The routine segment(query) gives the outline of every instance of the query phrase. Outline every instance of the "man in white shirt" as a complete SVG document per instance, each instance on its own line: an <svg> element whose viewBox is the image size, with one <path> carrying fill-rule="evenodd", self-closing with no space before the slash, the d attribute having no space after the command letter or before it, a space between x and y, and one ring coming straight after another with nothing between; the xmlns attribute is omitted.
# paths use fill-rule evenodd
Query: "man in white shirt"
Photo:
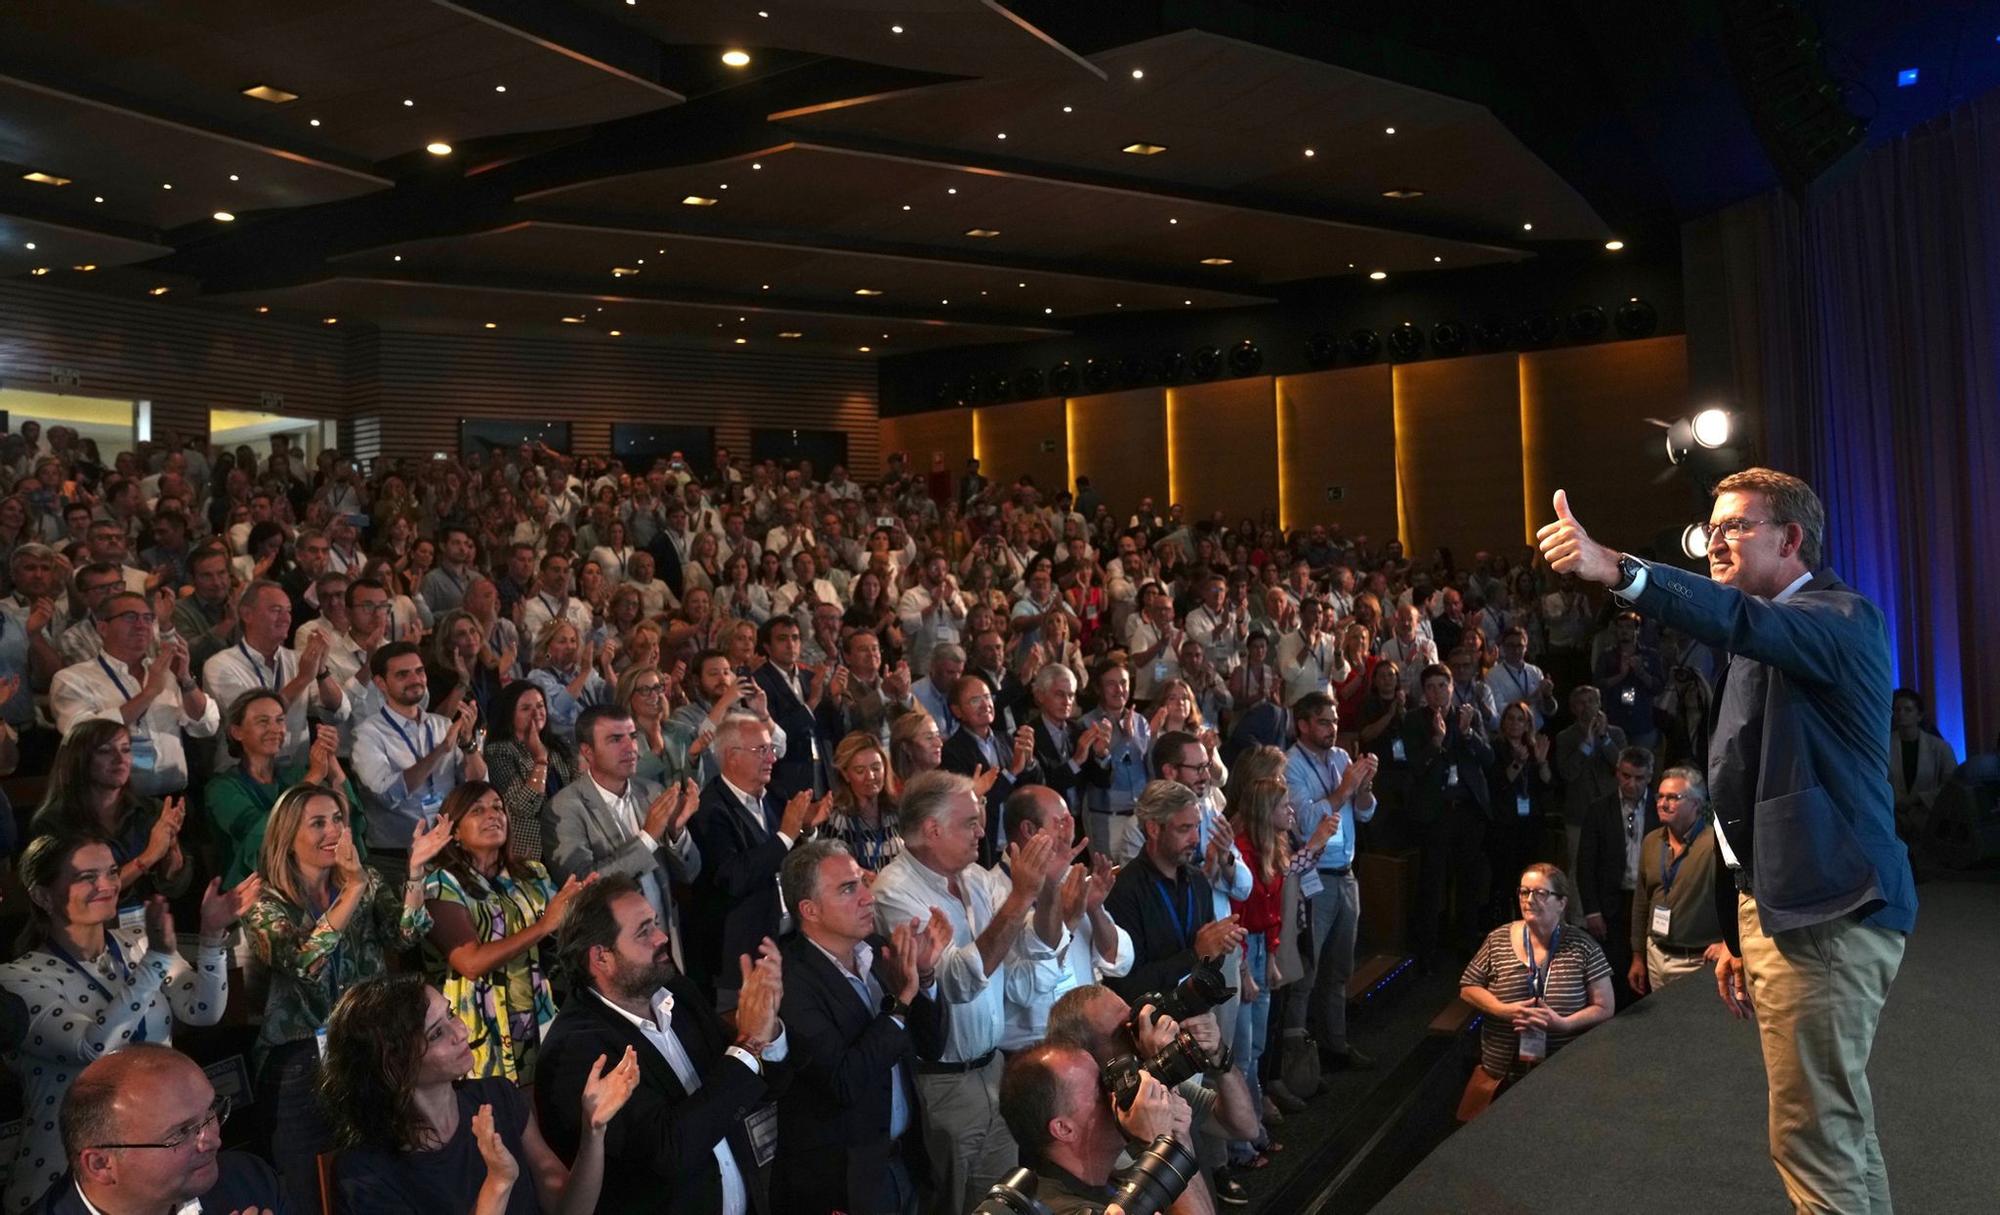
<svg viewBox="0 0 2000 1215"><path fill-rule="evenodd" d="M428 679L420 650L413 642L393 642L374 651L369 660L370 673L381 698L380 708L355 724L351 763L365 806L370 861L391 878L390 870L398 859L406 865L412 835L442 812L444 800L462 781L486 779L485 757L472 748L477 715L475 706L462 702L454 718L424 712Z"/></svg>
<svg viewBox="0 0 2000 1215"><path fill-rule="evenodd" d="M1130 971L1135 956L1130 935L1102 909L1113 879L1109 858L1102 853L1093 853L1090 866L1072 864L1063 869L1053 868L1037 897L1037 910L1044 899L1057 901L1057 916L1067 932L1066 948L1049 958L1007 966L1005 1019L1000 1048L1010 1053L1026 1049L1045 1036L1050 1007L1067 991L1099 981L1100 976L1122 977ZM1045 785L1025 785L1008 795L1003 814L1007 839L1018 847L1026 847L1037 834L1045 833L1059 840L1069 838L1075 830L1074 818L1061 795Z"/></svg>
<svg viewBox="0 0 2000 1215"><path fill-rule="evenodd" d="M98 607L98 622L104 650L96 658L59 670L52 683L49 702L59 731L65 735L80 721L89 717L120 721L128 727L132 756L131 791L144 796L158 797L185 792L190 777L181 732L202 738L214 736L221 718L214 701L203 693L189 673L188 647L176 637L148 664L147 651L154 638L155 616L144 595L118 591Z"/></svg>
<svg viewBox="0 0 2000 1215"><path fill-rule="evenodd" d="M1278 645L1277 664L1283 687L1283 703L1287 708L1309 693L1331 694L1331 670L1337 655L1335 639L1320 629L1323 609L1317 598L1307 597L1296 608L1300 628L1281 636Z"/></svg>
<svg viewBox="0 0 2000 1215"><path fill-rule="evenodd" d="M301 651L284 646L292 615L290 598L277 582L258 579L245 588L238 600L242 639L212 655L203 666L202 684L220 706L231 705L240 694L253 689L275 690L286 705L287 725L285 748L279 756L281 764L302 760L313 736L308 718L309 702L327 722L344 722L350 715L350 703L328 666L324 635L311 639ZM225 745L218 746L217 770L236 764Z"/></svg>
<svg viewBox="0 0 2000 1215"><path fill-rule="evenodd" d="M1187 614L1185 625L1186 635L1201 645L1211 667L1225 679L1235 668L1247 640L1249 625L1247 613L1228 599L1228 582L1222 573L1212 573L1203 581L1200 604Z"/></svg>
<svg viewBox="0 0 2000 1215"><path fill-rule="evenodd" d="M959 643L965 624L967 609L955 579L949 574L947 558L934 552L924 563L922 581L904 592L898 601L898 615L904 630L907 659L914 668L928 666L931 650L938 645Z"/></svg>
<svg viewBox="0 0 2000 1215"><path fill-rule="evenodd" d="M520 625L521 635L531 648L549 622L559 617L574 625L580 638L589 636L594 623L592 608L569 593L572 558L567 553L549 552L541 558L536 592L522 599Z"/></svg>
<svg viewBox="0 0 2000 1215"><path fill-rule="evenodd" d="M998 1114L999 1046L1005 1023L1006 968L1051 960L1067 943L1054 902L1038 907L1036 897L1051 874L1068 863L1069 841L1044 831L1008 854L1011 878L975 864L985 811L971 780L939 769L917 775L906 785L899 810L906 850L881 869L874 886L878 930L888 934L908 920L927 925L934 908L942 909L952 925L952 940L936 966L941 998L948 1006L947 1044L940 1063L922 1065L917 1085L926 1105L925 1134L940 1211L964 1211L1017 1163L1018 1149Z"/></svg>
<svg viewBox="0 0 2000 1215"><path fill-rule="evenodd" d="M144 593L144 586L129 587L116 564L94 561L81 567L75 574L76 594L71 600L82 615L59 634L56 645L66 666L90 660L102 652L102 639L97 626L97 610L111 594L124 590Z"/></svg>
<svg viewBox="0 0 2000 1215"><path fill-rule="evenodd" d="M1489 670L1485 678L1496 704L1503 712L1506 706L1517 701L1527 701L1533 716L1534 728L1539 731L1547 718L1558 710L1555 685L1538 666L1527 662L1528 636L1524 627L1516 626L1506 630L1500 640L1500 661Z"/></svg>
<svg viewBox="0 0 2000 1215"><path fill-rule="evenodd" d="M1423 610L1414 604L1406 604L1396 609L1392 636L1382 642L1378 652L1382 660L1398 662L1402 686L1414 699L1421 690L1422 672L1428 667L1440 662L1435 642L1422 631Z"/></svg>
<svg viewBox="0 0 2000 1215"><path fill-rule="evenodd" d="M579 892L564 919L559 946L562 963L580 986L546 1033L536 1065L536 1100L543 1134L556 1153L572 1159L584 1133L604 1135L603 1181L596 1210L601 1215L650 1215L661 1210L750 1215L775 1132L769 1101L782 1084L789 1043L778 1013L784 985L781 959L774 944L764 941L754 961L743 961L742 997L732 1028L724 1024L674 963L674 948L656 912L627 876L603 877ZM601 1129L581 1126L581 1093L601 1065L629 1051L646 1052L637 1089L617 1116Z"/></svg>
<svg viewBox="0 0 2000 1215"><path fill-rule="evenodd" d="M1172 598L1159 584L1150 584L1141 591L1141 609L1126 621L1123 639L1129 656L1128 665L1131 675L1132 699L1149 708L1164 684L1179 675L1178 648L1183 634L1174 624Z"/></svg>

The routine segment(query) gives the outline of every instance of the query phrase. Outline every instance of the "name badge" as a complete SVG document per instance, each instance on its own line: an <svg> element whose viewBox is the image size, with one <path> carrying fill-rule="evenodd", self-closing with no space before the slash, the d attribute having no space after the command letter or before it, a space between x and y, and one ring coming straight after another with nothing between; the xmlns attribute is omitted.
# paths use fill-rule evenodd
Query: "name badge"
<svg viewBox="0 0 2000 1215"><path fill-rule="evenodd" d="M1407 762L1407 754L1404 741L1400 736L1392 740L1391 755L1393 762Z"/></svg>
<svg viewBox="0 0 2000 1215"><path fill-rule="evenodd" d="M130 735L130 754L132 767L136 770L150 771L156 769L158 762L157 746L148 734L133 731Z"/></svg>
<svg viewBox="0 0 2000 1215"><path fill-rule="evenodd" d="M420 798L420 805L424 818L429 819L434 817L440 812L443 802L443 798L435 792L427 788Z"/></svg>
<svg viewBox="0 0 2000 1215"><path fill-rule="evenodd" d="M1547 1051L1546 1031L1538 1028L1529 1028L1519 1031L1517 1056L1520 1061L1535 1062L1546 1057Z"/></svg>
<svg viewBox="0 0 2000 1215"><path fill-rule="evenodd" d="M1517 795L1517 816L1524 818L1530 816L1532 808L1531 798L1526 795Z"/></svg>
<svg viewBox="0 0 2000 1215"><path fill-rule="evenodd" d="M952 625L948 623L940 623L936 626L935 635L936 643L956 643L959 638L958 630Z"/></svg>
<svg viewBox="0 0 2000 1215"><path fill-rule="evenodd" d="M1307 869L1299 875L1299 892L1302 898L1310 898L1322 892L1324 888L1323 881L1316 869Z"/></svg>
<svg viewBox="0 0 2000 1215"><path fill-rule="evenodd" d="M1663 937L1670 932L1671 908L1664 905L1656 905L1652 908L1651 929L1652 934Z"/></svg>
<svg viewBox="0 0 2000 1215"><path fill-rule="evenodd" d="M1456 787L1459 783L1459 773L1457 764L1452 764L1447 767L1445 783L1445 787Z"/></svg>
<svg viewBox="0 0 2000 1215"><path fill-rule="evenodd" d="M1153 679L1156 683L1163 682L1168 678L1169 665L1164 659L1153 663Z"/></svg>

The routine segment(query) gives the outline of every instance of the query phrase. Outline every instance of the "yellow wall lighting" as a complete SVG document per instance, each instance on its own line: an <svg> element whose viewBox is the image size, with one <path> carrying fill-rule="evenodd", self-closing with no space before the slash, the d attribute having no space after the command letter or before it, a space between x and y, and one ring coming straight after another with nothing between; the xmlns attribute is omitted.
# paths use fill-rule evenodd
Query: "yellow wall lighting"
<svg viewBox="0 0 2000 1215"><path fill-rule="evenodd" d="M1517 355L1519 409L1522 457L1524 541L1531 546L1535 543L1536 521L1538 514L1536 486L1539 484L1535 456L1537 445L1532 425L1534 411L1531 406L1531 391L1528 359Z"/></svg>
<svg viewBox="0 0 2000 1215"><path fill-rule="evenodd" d="M1404 474L1405 426L1403 395L1403 368L1397 367L1392 370L1392 420L1396 465L1396 496L1398 537L1406 557L1412 552L1411 546Z"/></svg>
<svg viewBox="0 0 2000 1215"><path fill-rule="evenodd" d="M1289 487L1288 432L1289 428L1286 407L1286 380L1281 377L1274 381L1273 405L1275 412L1275 426L1280 525L1281 530L1288 530L1293 526L1289 514L1290 496Z"/></svg>
<svg viewBox="0 0 2000 1215"><path fill-rule="evenodd" d="M983 470L986 465L984 451L983 428L982 424L984 409L972 409L971 414L972 448L972 454L974 458L979 460ZM1051 502L1054 494L1051 493Z"/></svg>
<svg viewBox="0 0 2000 1215"><path fill-rule="evenodd" d="M1064 398L1065 421L1065 452L1069 485L1064 488L1073 488L1079 472L1079 463L1077 450L1076 417L1077 402L1075 398Z"/></svg>
<svg viewBox="0 0 2000 1215"><path fill-rule="evenodd" d="M1178 477L1179 463L1176 457L1179 445L1177 434L1177 417L1179 410L1178 389L1168 388L1165 394L1165 415L1167 459L1169 479L1169 504L1182 502Z"/></svg>

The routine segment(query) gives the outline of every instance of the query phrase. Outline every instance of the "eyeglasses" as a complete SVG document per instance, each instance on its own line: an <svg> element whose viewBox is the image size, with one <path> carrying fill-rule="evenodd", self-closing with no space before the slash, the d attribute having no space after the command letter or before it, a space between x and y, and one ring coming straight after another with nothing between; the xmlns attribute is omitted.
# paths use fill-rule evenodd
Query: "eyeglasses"
<svg viewBox="0 0 2000 1215"><path fill-rule="evenodd" d="M634 695L657 695L663 693L663 686L660 682L636 687L632 690Z"/></svg>
<svg viewBox="0 0 2000 1215"><path fill-rule="evenodd" d="M148 611L131 610L114 614L106 618L106 623L111 623L133 619L138 620L149 626L155 623L156 619L155 613Z"/></svg>
<svg viewBox="0 0 2000 1215"><path fill-rule="evenodd" d="M1557 891L1544 888L1532 888L1522 887L1517 890L1517 897L1522 900L1535 900L1548 899L1560 897Z"/></svg>
<svg viewBox="0 0 2000 1215"><path fill-rule="evenodd" d="M152 1149L172 1151L178 1150L194 1141L211 1128L219 1129L220 1125L228 1116L231 1109L231 1098L225 1095L218 1095L214 1099L206 1115L198 1122L175 1132L161 1141L148 1143L110 1143L94 1145L94 1150L119 1150Z"/></svg>
<svg viewBox="0 0 2000 1215"><path fill-rule="evenodd" d="M1699 525L1701 537L1705 545L1712 545L1718 534L1725 542L1733 543L1739 540L1742 535L1760 525L1778 521L1769 519L1752 519L1744 517L1735 517L1715 523L1705 523Z"/></svg>
<svg viewBox="0 0 2000 1215"><path fill-rule="evenodd" d="M769 743L753 746L731 746L728 750L747 752L760 757L775 756L777 752L776 745Z"/></svg>
<svg viewBox="0 0 2000 1215"><path fill-rule="evenodd" d="M1656 795L1656 801L1665 804L1674 805L1686 800L1697 800L1691 794L1683 793L1673 793L1661 792Z"/></svg>

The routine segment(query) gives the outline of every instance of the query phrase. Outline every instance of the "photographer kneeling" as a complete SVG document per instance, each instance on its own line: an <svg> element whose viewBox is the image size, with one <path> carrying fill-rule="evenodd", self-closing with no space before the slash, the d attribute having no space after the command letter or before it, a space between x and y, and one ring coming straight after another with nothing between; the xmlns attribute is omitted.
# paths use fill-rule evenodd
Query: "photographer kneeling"
<svg viewBox="0 0 2000 1215"><path fill-rule="evenodd" d="M1051 1040L1033 1046L1009 1059L1000 1088L1000 1112L1020 1148L1023 1163L1036 1177L1032 1197L1054 1215L1076 1212L1102 1213L1117 1201L1123 1210L1160 1208L1139 1203L1112 1182L1115 1165L1129 1142L1155 1145L1146 1155L1154 1195L1184 1184L1194 1173L1190 1105L1148 1074L1141 1072L1136 1094L1122 1107L1106 1092L1096 1057L1081 1047ZM1175 1215L1213 1215L1206 1188L1196 1185L1181 1191L1166 1210Z"/></svg>

